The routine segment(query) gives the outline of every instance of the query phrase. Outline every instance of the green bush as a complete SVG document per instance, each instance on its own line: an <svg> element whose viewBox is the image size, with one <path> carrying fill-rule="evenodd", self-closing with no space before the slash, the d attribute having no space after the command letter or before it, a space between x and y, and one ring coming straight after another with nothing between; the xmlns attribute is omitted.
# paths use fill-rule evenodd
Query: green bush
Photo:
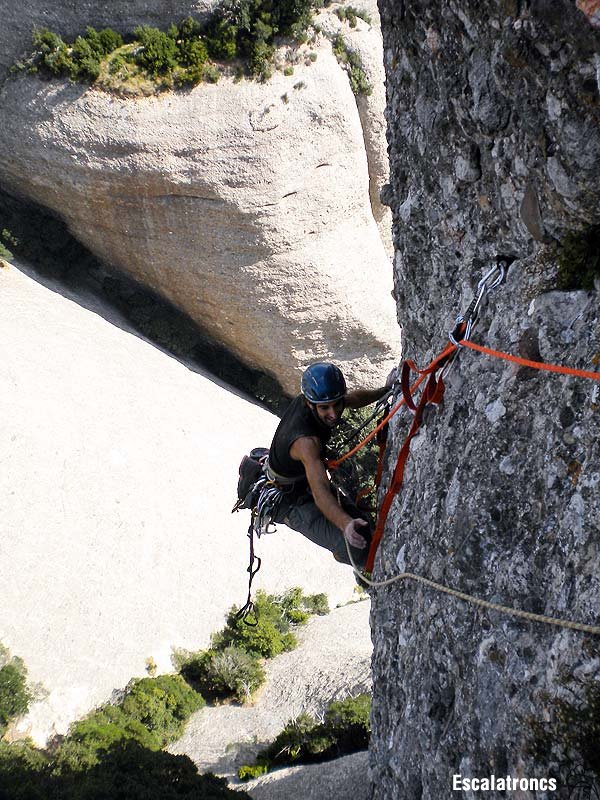
<svg viewBox="0 0 600 800"><path fill-rule="evenodd" d="M58 774L85 771L99 763L104 754L116 744L131 741L137 742L140 746L153 750L161 749L162 739L154 732L149 730L140 721L130 718L120 706L107 705L72 725L67 736L61 744L56 756L54 771Z"/></svg>
<svg viewBox="0 0 600 800"><path fill-rule="evenodd" d="M331 703L326 712L324 720L321 724L308 714L302 714L289 722L268 748L258 754L255 765L243 765L238 771L238 777L243 781L268 771L272 767L296 763L308 763L328 760L367 748L370 735L370 716L371 700L369 695L364 694Z"/></svg>
<svg viewBox="0 0 600 800"><path fill-rule="evenodd" d="M89 26L86 29L86 34L85 38L92 50L94 55L99 59L111 53L123 45L123 38L119 33L109 28L106 28L100 31L96 31L93 27Z"/></svg>
<svg viewBox="0 0 600 800"><path fill-rule="evenodd" d="M53 761L29 744L0 744L0 799L5 800L117 800L250 800L248 793L230 790L225 780L211 774L199 775L193 762L185 756L175 756L163 751L151 751L132 741L120 741L111 746L107 752L102 753L97 764L83 771L71 772L67 770L56 772Z"/></svg>
<svg viewBox="0 0 600 800"><path fill-rule="evenodd" d="M367 24L371 24L371 16L364 10L360 10L350 6L336 8L335 13L341 21L347 21L352 28L356 27L358 18L364 20Z"/></svg>
<svg viewBox="0 0 600 800"><path fill-rule="evenodd" d="M256 625L249 625L237 617L237 607L233 607L228 614L225 628L212 636L212 646L209 650L193 653L182 651L174 654L174 662L184 678L209 699L222 699L232 697L240 702L246 702L265 680L265 674L260 659L272 657L297 646L292 627L306 623L311 614L325 614L330 612L326 595L320 594L305 596L300 588L295 587L280 595L269 595L259 590L255 599Z"/></svg>
<svg viewBox="0 0 600 800"><path fill-rule="evenodd" d="M124 54L121 53L114 56L111 60L109 64L109 74L114 75L117 73L127 65L128 61Z"/></svg>
<svg viewBox="0 0 600 800"><path fill-rule="evenodd" d="M4 732L8 724L13 718L26 713L32 698L27 688L26 681L26 668L20 659L13 658L10 662L5 664L0 670L0 737Z"/></svg>
<svg viewBox="0 0 600 800"><path fill-rule="evenodd" d="M235 800L250 799L246 793L229 790L225 781L212 775L199 775L193 762L185 756L174 756L162 751L161 747L181 735L185 719L205 702L178 674L131 681L121 705L107 705L71 726L68 736L54 743L51 753L39 750L29 741L9 744L0 741L0 800L105 800ZM26 709L24 698L25 669L19 659L9 659L8 653L0 645L0 704L7 718Z"/></svg>
<svg viewBox="0 0 600 800"><path fill-rule="evenodd" d="M152 76L164 75L171 72L177 65L178 46L176 40L164 32L149 26L144 25L136 28L134 32L135 37L140 43L140 50L135 54L136 62Z"/></svg>
<svg viewBox="0 0 600 800"><path fill-rule="evenodd" d="M247 702L255 691L263 684L266 678L264 669L258 657L237 647L229 646L221 650L210 649L190 658L182 667L181 672L184 678L197 688L206 699L221 699L232 697L242 703Z"/></svg>
<svg viewBox="0 0 600 800"><path fill-rule="evenodd" d="M310 24L313 5L312 0L280 0L280 2L272 4L273 10L272 14L274 27L279 35L296 37L305 30ZM268 6L268 0L264 4Z"/></svg>
<svg viewBox="0 0 600 800"><path fill-rule="evenodd" d="M119 34L108 28L99 32L88 26L85 36L78 36L70 47L61 37L45 28L34 29L33 38L34 55L31 68L35 70L39 68L43 72L55 76L68 76L74 79L94 82L100 73L100 62L103 57L122 45L123 41Z"/></svg>
<svg viewBox="0 0 600 800"><path fill-rule="evenodd" d="M106 753L116 745L122 746L128 742L134 742L145 749L155 751L182 735L185 722L193 712L204 706L204 699L187 684L180 675L163 675L156 678L145 678L133 681L127 688L125 697L120 705L106 705L72 726L57 752L55 772L63 774L88 770L98 764Z"/></svg>
<svg viewBox="0 0 600 800"><path fill-rule="evenodd" d="M327 602L323 595L315 595L305 598L301 589L296 587L279 596L268 595L262 590L258 591L255 599L256 617L256 625L249 625L236 617L237 608L233 607L228 615L225 629L213 637L213 648L220 649L233 645L267 658L271 658L282 652L293 649L297 643L295 636L291 630L291 626L305 623L310 613L328 613ZM319 608L314 612L312 608Z"/></svg>
<svg viewBox="0 0 600 800"><path fill-rule="evenodd" d="M303 607L307 610L309 614L320 616L326 615L330 613L330 610L327 595L324 593L317 593L312 595L304 596L301 601Z"/></svg>
<svg viewBox="0 0 600 800"><path fill-rule="evenodd" d="M10 262L14 259L13 253L0 242L0 258Z"/></svg>
<svg viewBox="0 0 600 800"><path fill-rule="evenodd" d="M205 44L199 39L183 39L179 45L179 63L184 66L190 68L202 68L208 59L208 52Z"/></svg>
<svg viewBox="0 0 600 800"><path fill-rule="evenodd" d="M71 56L73 63L73 67L71 71L71 77L74 79L88 80L92 82L96 80L100 73L100 63L99 56L92 48L87 40L80 36L76 38L71 51Z"/></svg>
<svg viewBox="0 0 600 800"><path fill-rule="evenodd" d="M238 776L240 780L245 781L257 778L267 773L269 768L267 764L257 764L253 765L243 765L238 770Z"/></svg>
<svg viewBox="0 0 600 800"><path fill-rule="evenodd" d="M217 83L221 76L219 69L213 65L209 64L204 67L203 78L206 82L211 83Z"/></svg>
<svg viewBox="0 0 600 800"><path fill-rule="evenodd" d="M276 597L276 601L280 604L285 614L290 621L294 621L291 615L298 611L306 614L304 621L312 614L317 615L326 615L330 612L327 596L323 593L319 593L311 595L305 595L300 587L293 587L283 594Z"/></svg>
<svg viewBox="0 0 600 800"><path fill-rule="evenodd" d="M336 701L330 704L325 714L324 725L328 732L335 738L337 747L343 752L347 753L367 748L370 735L370 723L371 697L365 693L354 697L348 698L342 701Z"/></svg>
<svg viewBox="0 0 600 800"><path fill-rule="evenodd" d="M238 32L236 26L227 20L221 19L216 19L209 27L206 40L208 51L211 58L228 61L236 57L237 53L237 40Z"/></svg>
<svg viewBox="0 0 600 800"><path fill-rule="evenodd" d="M208 59L229 60L238 57L244 59L249 73L263 82L271 76L276 36L291 36L299 40L306 37L306 30L311 18L312 0L235 0L227 0L215 10L207 24L203 26L189 16L178 25L171 24L166 32L143 24L133 32L139 45L132 50L132 60L153 79L157 89L198 84L201 80L217 82L221 74L215 66L208 63ZM109 28L100 31L88 26L85 36L78 36L72 45L68 45L57 35L45 29L36 29L33 39L35 53L29 64L30 71L41 71L54 76L69 76L73 79L94 82L101 74L103 60L124 44L121 35ZM109 75L116 76L125 67L125 60L116 57L108 66ZM104 88L115 88L114 83L104 81ZM128 77L125 73L121 79L126 82Z"/></svg>
<svg viewBox="0 0 600 800"><path fill-rule="evenodd" d="M301 714L295 719L290 721L267 749L260 754L259 758L263 759L272 766L289 764L300 761L311 761L313 757L328 751L335 743L334 737L320 724L311 716L307 714Z"/></svg>
<svg viewBox="0 0 600 800"><path fill-rule="evenodd" d="M0 775L3 775L19 766L38 772L43 770L50 764L50 758L46 753L35 746L30 739L15 742L11 744L4 741L0 741ZM0 787L2 783L0 780Z"/></svg>
<svg viewBox="0 0 600 800"><path fill-rule="evenodd" d="M268 80L272 74L272 60L275 47L262 40L258 40L252 47L249 57L249 70L251 75L263 82Z"/></svg>
<svg viewBox="0 0 600 800"><path fill-rule="evenodd" d="M379 456L379 448L375 439L373 439L353 456L345 461L334 473L334 480L337 485L342 487L352 500L356 499L358 492L371 487L360 503L360 508L368 510L375 507L374 481L376 476ZM378 419L373 420L362 427L373 413L373 407L350 409L346 410L341 422L334 431L328 444L328 451L334 458L345 454L369 434L376 426ZM360 429L356 435L352 436L353 431Z"/></svg>
<svg viewBox="0 0 600 800"><path fill-rule="evenodd" d="M56 77L72 75L75 69L75 65L69 53L68 47L61 37L44 28L35 28L33 34L34 57L33 62L35 67L52 76Z"/></svg>
<svg viewBox="0 0 600 800"><path fill-rule="evenodd" d="M312 0L281 0L275 3L270 0L225 0L209 24L206 31L210 56L219 59L231 59L237 55L248 59L250 73L262 81L271 76L274 41L277 36L290 36L297 38L303 35L311 20Z"/></svg>
<svg viewBox="0 0 600 800"><path fill-rule="evenodd" d="M285 651L293 650L297 643L296 637L290 632L290 622L282 613L280 608L268 598L264 592L258 591L255 601L257 616L256 625L248 625L242 620L236 617L237 611L236 607L228 614L226 627L221 634L217 634L213 639L213 647L220 649L233 645L266 658L271 658Z"/></svg>
<svg viewBox="0 0 600 800"><path fill-rule="evenodd" d="M360 57L356 52L349 49L342 35L337 33L332 42L333 51L338 61L348 73L350 83L352 90L355 95L370 95L372 92L372 88L367 79Z"/></svg>
<svg viewBox="0 0 600 800"><path fill-rule="evenodd" d="M196 711L203 707L204 699L190 687L180 675L162 675L155 678L145 678L133 681L129 686L122 704L123 712L132 719L140 722L152 733L158 737L162 746L179 737L183 731L185 721Z"/></svg>
<svg viewBox="0 0 600 800"><path fill-rule="evenodd" d="M200 24L190 16L186 17L176 29L176 35L172 37L181 40L192 40L202 35L203 30Z"/></svg>

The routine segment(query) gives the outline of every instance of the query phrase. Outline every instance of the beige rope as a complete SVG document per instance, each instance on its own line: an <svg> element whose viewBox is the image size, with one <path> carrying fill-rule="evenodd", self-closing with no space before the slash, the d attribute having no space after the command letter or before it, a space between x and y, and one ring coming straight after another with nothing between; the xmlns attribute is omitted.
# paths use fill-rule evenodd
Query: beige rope
<svg viewBox="0 0 600 800"><path fill-rule="evenodd" d="M530 621L544 623L568 629L576 630L595 635L600 635L600 626L596 626L547 616L505 606L478 598L451 588L410 572L404 572L385 580L376 582L367 578L354 561L347 541L344 537L349 558L354 571L363 582L372 587L377 588L389 585L400 580L409 579L419 582L433 589L458 598L469 603L505 614L522 618Z"/></svg>

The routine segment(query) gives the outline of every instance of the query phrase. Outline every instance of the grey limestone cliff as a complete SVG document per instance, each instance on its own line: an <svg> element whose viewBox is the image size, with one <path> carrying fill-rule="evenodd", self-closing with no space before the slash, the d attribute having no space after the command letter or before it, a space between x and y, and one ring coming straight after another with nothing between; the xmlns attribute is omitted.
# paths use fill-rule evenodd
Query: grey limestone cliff
<svg viewBox="0 0 600 800"><path fill-rule="evenodd" d="M597 73L598 33L573 2L380 2L386 71L391 180L384 194L392 209L396 292L406 354L423 366L445 345L456 314L468 305L483 274L502 255L511 263L505 282L491 293L472 338L480 343L535 360L597 370L600 348L597 280L595 291L556 291L557 255L568 235L590 236L600 222L600 121ZM413 443L404 488L394 503L376 565L376 577L388 577L405 570L502 605L597 625L599 620L600 472L599 383L543 373L465 350L460 352L448 377L444 406L430 412ZM555 737L544 753L535 748L535 730L554 719L561 699L581 706L583 686L597 684L600 667L599 637L487 611L410 581L376 590L372 611L374 702L371 760L376 800L424 800L453 797L452 777L556 777L557 792L508 793L488 791L485 797L570 797L576 780L592 781L581 752ZM392 424L387 481L409 422L403 420Z"/></svg>

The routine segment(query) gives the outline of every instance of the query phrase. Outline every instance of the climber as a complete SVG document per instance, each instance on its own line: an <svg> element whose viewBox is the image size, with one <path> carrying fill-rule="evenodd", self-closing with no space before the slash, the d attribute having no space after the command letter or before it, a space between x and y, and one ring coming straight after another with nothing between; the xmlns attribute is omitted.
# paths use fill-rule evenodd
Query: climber
<svg viewBox="0 0 600 800"><path fill-rule="evenodd" d="M282 497L274 522L282 523L299 532L315 543L331 551L337 560L346 564L350 563L344 540L348 540L355 563L360 566L365 565L370 537L369 524L355 505L344 496L339 503L328 476L324 462L324 449L345 408L359 408L375 402L388 392L397 375L396 369L392 370L384 387L372 390L362 389L347 391L345 379L340 369L333 364L320 362L310 366L304 371L301 381L301 394L294 399L284 414L276 430L270 449L266 470L267 476L282 490Z"/></svg>

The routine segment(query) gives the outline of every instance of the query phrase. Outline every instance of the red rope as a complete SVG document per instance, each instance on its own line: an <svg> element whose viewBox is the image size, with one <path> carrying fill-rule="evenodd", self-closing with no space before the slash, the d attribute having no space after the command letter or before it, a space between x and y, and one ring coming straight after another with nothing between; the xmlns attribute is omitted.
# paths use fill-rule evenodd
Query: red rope
<svg viewBox="0 0 600 800"><path fill-rule="evenodd" d="M443 394L444 388L442 380L435 377L435 372L441 367L456 348L452 343L424 370L420 372L420 379L412 387L408 388L408 376L411 369L417 370L412 360L403 363L402 377L403 400L415 414L413 423L400 451L392 480L383 501L372 540L367 561L365 567L367 571L372 572L376 554L393 500L403 483L405 465L409 454L411 441L421 425L423 411L427 404L439 402ZM488 355L529 367L550 372L600 381L600 373L576 369L560 365L547 364L522 358L475 344L468 340L461 340L459 344ZM411 396L413 390L427 374L431 375L417 406Z"/></svg>
<svg viewBox="0 0 600 800"><path fill-rule="evenodd" d="M524 366L546 371L590 379L600 381L600 373L581 370L559 365L548 364L536 361L533 361L495 350L474 343L469 340L461 340L459 344L488 355L520 364Z"/></svg>
<svg viewBox="0 0 600 800"><path fill-rule="evenodd" d="M444 386L442 379L436 377L436 372L443 367L447 360L456 350L458 346L450 344L423 370L419 370L419 379L414 383L415 387L428 376L426 385L416 406L412 396L413 387L408 386L408 378L411 370L417 369L412 361L403 362L401 381L404 402L415 412L411 427L399 453L393 476L385 496L378 516L376 528L372 538L365 567L366 571L372 572L375 558L393 500L403 484L405 465L409 455L411 442L421 425L425 407L430 404L439 404L443 398Z"/></svg>

